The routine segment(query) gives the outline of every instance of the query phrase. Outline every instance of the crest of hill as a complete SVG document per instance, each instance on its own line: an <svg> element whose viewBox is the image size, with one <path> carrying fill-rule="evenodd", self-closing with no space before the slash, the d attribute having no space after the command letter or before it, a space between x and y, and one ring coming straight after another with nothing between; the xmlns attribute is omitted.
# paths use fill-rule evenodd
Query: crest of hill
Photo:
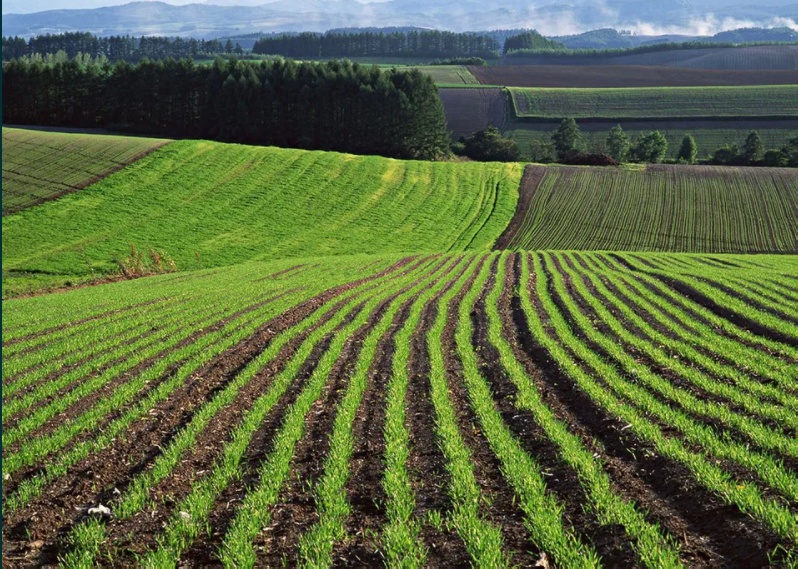
<svg viewBox="0 0 798 569"><path fill-rule="evenodd" d="M116 270L115 260L126 255L132 245L145 252L149 247L172 258L179 270L229 265L249 260L352 254L489 249L509 222L515 207L521 171L519 164L403 161L378 157L184 140L173 142L94 185L56 200L3 218L3 275L32 273L69 276Z"/></svg>

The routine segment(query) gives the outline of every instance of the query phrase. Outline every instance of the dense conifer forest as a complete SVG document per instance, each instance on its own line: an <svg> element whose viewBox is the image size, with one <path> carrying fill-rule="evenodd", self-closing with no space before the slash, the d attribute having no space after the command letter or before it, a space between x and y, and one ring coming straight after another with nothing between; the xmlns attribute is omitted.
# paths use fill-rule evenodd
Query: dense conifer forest
<svg viewBox="0 0 798 569"><path fill-rule="evenodd" d="M405 158L433 159L448 152L449 141L442 105L431 77L418 71L383 70L346 61L334 61L318 64L281 60L269 62L216 61L211 65L198 65L188 60L167 59L156 61L145 60L137 64L83 64L74 60L49 64L36 61L15 60L3 66L3 111L4 123L103 128L161 136L200 138L231 142L331 150Z"/></svg>

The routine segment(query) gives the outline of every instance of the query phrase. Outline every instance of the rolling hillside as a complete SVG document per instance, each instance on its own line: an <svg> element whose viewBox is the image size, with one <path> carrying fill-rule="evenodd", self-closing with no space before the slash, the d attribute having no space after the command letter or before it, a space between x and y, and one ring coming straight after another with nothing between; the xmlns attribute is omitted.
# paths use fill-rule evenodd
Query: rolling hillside
<svg viewBox="0 0 798 569"><path fill-rule="evenodd" d="M739 255L721 251L797 252L798 171L699 167L604 168L526 167L519 164L410 162L373 157L183 140L171 143L87 188L3 217L4 281L38 275L62 280L114 268L113 256L152 247L173 257L180 272L2 301L2 567L177 567L332 566L445 567L677 568L703 566L790 566L798 540L798 329L798 254ZM598 249L613 251L490 251L492 247Z"/></svg>
<svg viewBox="0 0 798 569"><path fill-rule="evenodd" d="M3 127L2 162L2 214L15 212L83 188L120 169L168 142L162 139L92 134L74 134L39 131Z"/></svg>
<svg viewBox="0 0 798 569"><path fill-rule="evenodd" d="M798 327L794 308L796 257L506 252L281 260L152 278L3 303L3 567L61 564L69 568L108 564L123 566L332 566L336 560L366 560L370 565L532 567L540 558L561 567L691 567L703 564L784 562L798 541L798 519L789 505L797 499L796 460Z"/></svg>
<svg viewBox="0 0 798 569"><path fill-rule="evenodd" d="M246 260L367 253L489 249L511 218L516 203L521 167L515 164L465 164L401 161L372 157L193 141L177 141L84 190L3 219L3 270L5 276L34 272L52 275L80 275L116 269L114 260L126 257L132 246L146 252L150 247L172 259L179 270L235 264Z"/></svg>

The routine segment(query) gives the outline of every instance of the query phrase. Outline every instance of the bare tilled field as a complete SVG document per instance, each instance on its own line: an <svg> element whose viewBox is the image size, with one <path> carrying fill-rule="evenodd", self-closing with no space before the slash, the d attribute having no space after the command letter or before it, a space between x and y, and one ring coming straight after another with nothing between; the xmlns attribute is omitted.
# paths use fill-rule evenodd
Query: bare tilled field
<svg viewBox="0 0 798 569"><path fill-rule="evenodd" d="M674 49L624 55L609 55L603 56L571 54L563 56L549 54L519 58L509 58L514 65L610 65L663 66L683 68L732 70L798 70L798 45L774 45L772 46L758 46L685 49Z"/></svg>
<svg viewBox="0 0 798 569"><path fill-rule="evenodd" d="M220 566L528 566L591 567L761 566L788 562L798 539L798 294L796 257L717 255L495 252L384 258L364 256L248 264L191 274L172 275L4 303L3 339L3 566Z"/></svg>
<svg viewBox="0 0 798 569"><path fill-rule="evenodd" d="M726 86L798 84L798 70L746 70L690 69L660 66L630 65L506 65L502 66L469 66L469 70L483 84L516 87L598 88L687 86Z"/></svg>
<svg viewBox="0 0 798 569"><path fill-rule="evenodd" d="M491 125L501 128L507 119L507 95L503 89L495 88L461 88L448 88L438 91L444 106L448 127L454 139L464 136L469 136L474 132L485 128Z"/></svg>

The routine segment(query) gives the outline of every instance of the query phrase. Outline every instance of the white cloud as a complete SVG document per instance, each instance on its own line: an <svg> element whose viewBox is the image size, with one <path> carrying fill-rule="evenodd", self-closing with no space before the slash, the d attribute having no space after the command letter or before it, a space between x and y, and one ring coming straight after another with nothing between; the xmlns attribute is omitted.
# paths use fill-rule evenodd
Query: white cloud
<svg viewBox="0 0 798 569"><path fill-rule="evenodd" d="M798 23L791 18L775 17L766 21L759 21L739 19L730 17L720 18L711 13L702 18L695 18L685 25L662 25L645 22L638 22L623 24L618 27L628 29L639 35L661 35L674 34L704 36L711 36L720 32L742 28L759 27L764 28L787 27L798 30Z"/></svg>

